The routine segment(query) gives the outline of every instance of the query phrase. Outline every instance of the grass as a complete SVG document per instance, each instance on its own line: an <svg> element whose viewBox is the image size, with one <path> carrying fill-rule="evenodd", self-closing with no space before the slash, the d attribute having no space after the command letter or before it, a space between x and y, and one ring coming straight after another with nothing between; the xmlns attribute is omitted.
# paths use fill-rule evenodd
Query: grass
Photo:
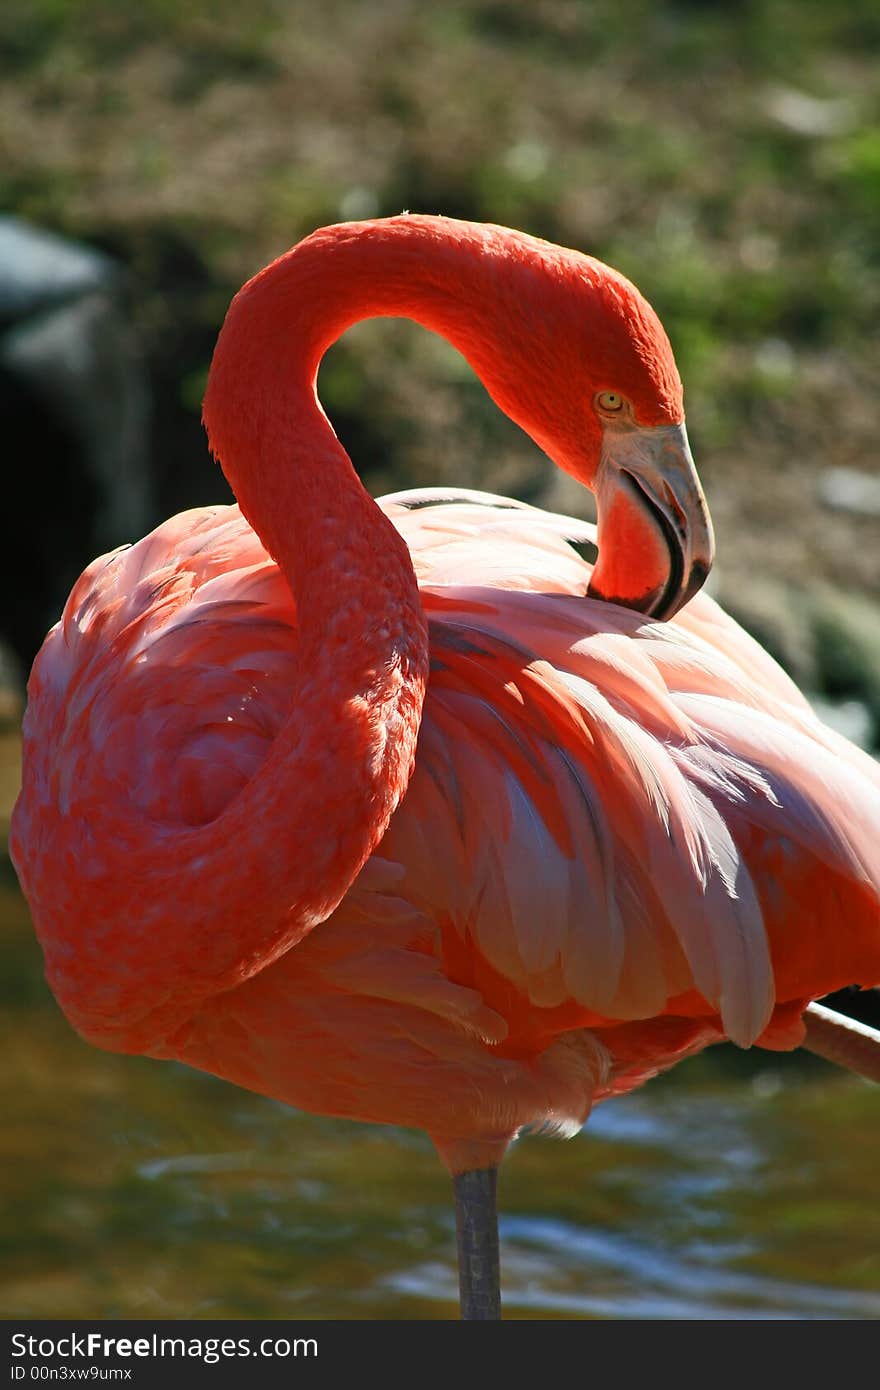
<svg viewBox="0 0 880 1390"><path fill-rule="evenodd" d="M824 514L814 494L820 471L833 464L876 469L880 215L880 15L870 0L745 0L727 7L643 0L464 0L446 5L254 0L244 9L230 1L10 0L0 13L0 43L7 69L0 91L0 200L21 215L112 249L132 266L132 298L157 394L155 452L165 508L225 495L200 445L197 399L228 296L260 265L321 222L414 209L505 222L592 252L620 267L646 291L669 328L686 385L690 428L718 527L721 581L729 593L758 573L789 587L814 580L868 596L876 592L877 521ZM321 376L325 400L368 483L377 488L450 480L541 495L550 469L470 384L444 371L425 335L375 324L338 347Z"/></svg>

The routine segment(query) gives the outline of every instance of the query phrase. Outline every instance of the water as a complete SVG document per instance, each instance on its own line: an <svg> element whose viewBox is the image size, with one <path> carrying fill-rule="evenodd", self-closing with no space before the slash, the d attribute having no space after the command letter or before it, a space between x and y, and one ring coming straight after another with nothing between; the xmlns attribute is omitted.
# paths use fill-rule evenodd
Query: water
<svg viewBox="0 0 880 1390"><path fill-rule="evenodd" d="M455 1242L448 1180L423 1136L299 1114L177 1065L103 1054L79 1041L60 1016L42 981L39 954L8 864L0 869L0 1037L0 1316L10 1317L157 1317L448 1318L456 1315ZM502 1256L506 1315L519 1318L699 1318L872 1319L880 1317L879 1092L812 1059L714 1049L627 1098L601 1106L577 1140L524 1139L501 1170ZM0 774L14 762L0 746Z"/></svg>

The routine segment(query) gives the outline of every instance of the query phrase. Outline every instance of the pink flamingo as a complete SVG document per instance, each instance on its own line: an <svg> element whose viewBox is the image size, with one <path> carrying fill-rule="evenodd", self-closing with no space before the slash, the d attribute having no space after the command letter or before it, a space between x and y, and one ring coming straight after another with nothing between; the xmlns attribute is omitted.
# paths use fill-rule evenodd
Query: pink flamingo
<svg viewBox="0 0 880 1390"><path fill-rule="evenodd" d="M526 1126L574 1132L592 1107L721 1038L778 1049L803 1043L808 1001L843 985L880 981L880 773L868 757L818 722L786 675L699 588L712 561L712 531L684 432L681 386L667 338L653 310L625 278L593 259L506 229L425 216L404 216L319 230L251 280L233 300L215 351L203 412L211 443L239 502L175 516L137 544L96 560L79 580L33 667L25 729L23 786L13 819L11 849L44 951L48 980L72 1026L101 1048L178 1059L307 1110L423 1128L456 1180L463 1316L498 1316L495 1171L509 1143ZM321 355L357 319L403 315L446 337L468 360L497 404L598 499L598 562L592 570L566 542L593 536L586 524L476 492L415 491L373 501L362 487L315 394ZM840 1047L835 1019L815 1016L808 1041L824 1052ZM877 1073L872 1040L864 1038L861 1070Z"/></svg>

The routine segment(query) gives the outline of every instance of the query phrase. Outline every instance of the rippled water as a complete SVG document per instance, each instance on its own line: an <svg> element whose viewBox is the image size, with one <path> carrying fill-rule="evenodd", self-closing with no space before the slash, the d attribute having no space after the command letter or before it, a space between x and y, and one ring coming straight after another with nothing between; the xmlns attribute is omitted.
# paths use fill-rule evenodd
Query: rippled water
<svg viewBox="0 0 880 1390"><path fill-rule="evenodd" d="M455 1244L449 1185L427 1142L420 1135L305 1116L176 1065L101 1054L76 1039L60 1016L42 982L39 954L6 862L0 870L0 1027L4 1041L0 1056L0 1315L40 1317L238 1317L448 1318L456 1315ZM567 1143L535 1136L519 1143L501 1171L502 1255L506 1316L549 1318L880 1318L879 1091L809 1058L712 1050L630 1097L601 1106L578 1138Z"/></svg>

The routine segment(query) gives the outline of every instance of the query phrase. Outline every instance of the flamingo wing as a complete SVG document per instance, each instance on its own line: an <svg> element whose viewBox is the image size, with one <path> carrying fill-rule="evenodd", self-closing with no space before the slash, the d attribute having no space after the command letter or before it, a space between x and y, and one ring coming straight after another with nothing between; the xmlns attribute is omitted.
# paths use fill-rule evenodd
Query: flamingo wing
<svg viewBox="0 0 880 1390"><path fill-rule="evenodd" d="M595 1093L627 1087L715 1037L793 1046L804 1001L845 984L880 980L880 775L871 760L822 725L780 669L708 598L700 594L669 624L585 596L591 568L568 542L591 543L590 525L480 493L426 490L381 500L410 547L430 627L432 670L414 777L389 830L335 914L286 957L204 1008L191 1027L168 1041L168 1053L309 1108L429 1126L438 1109L436 1074L406 1090L403 1073L421 1076L419 1058L443 1059L451 1089L496 1091L511 1126L552 1117L560 1126L582 1120ZM91 779L105 797L133 798L150 821L170 828L211 822L262 765L285 718L296 666L297 620L289 588L236 507L207 509L173 518L137 545L95 562L79 581L33 672L41 728L26 731L35 749L55 747L32 785L30 820L64 812L64 778ZM324 1040L320 1057L295 1049L303 1028ZM271 1057L263 1044L269 1014L276 1019ZM375 1096L396 1076L398 1097Z"/></svg>
<svg viewBox="0 0 880 1390"><path fill-rule="evenodd" d="M553 1029L553 1022L639 1019L665 1012L717 1011L727 1035L746 1045L765 1033L776 1005L865 979L867 961L880 973L880 852L880 777L873 761L821 724L788 678L712 600L700 594L672 623L655 623L626 609L583 598L591 569L565 542L590 540L588 525L479 494L444 495L428 490L383 502L411 545L430 622L433 669L414 781L381 849L408 867L403 889L426 914L445 923L444 951L468 983L477 978L489 1003L506 997L494 974L518 992L520 1027ZM461 944L472 949L470 971L462 965Z"/></svg>

